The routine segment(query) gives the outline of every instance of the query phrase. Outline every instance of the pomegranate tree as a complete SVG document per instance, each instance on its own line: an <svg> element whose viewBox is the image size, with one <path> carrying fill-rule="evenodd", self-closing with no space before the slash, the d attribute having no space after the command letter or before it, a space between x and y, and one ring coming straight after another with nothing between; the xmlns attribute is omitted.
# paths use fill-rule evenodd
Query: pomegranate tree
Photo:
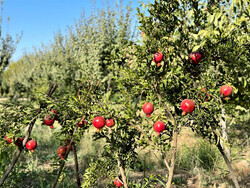
<svg viewBox="0 0 250 188"><path fill-rule="evenodd" d="M224 96L226 98L224 99L229 99L229 96L231 96L233 91L233 88L231 86L225 85L221 87L220 90L220 94Z"/></svg>
<svg viewBox="0 0 250 188"><path fill-rule="evenodd" d="M165 125L162 121L158 121L154 123L154 129L157 133L157 135L161 135L159 134L165 130Z"/></svg>
<svg viewBox="0 0 250 188"><path fill-rule="evenodd" d="M37 145L37 142L35 140L31 140L26 143L26 147L27 149L33 151L31 152L35 151L33 150L36 149Z"/></svg>
<svg viewBox="0 0 250 188"><path fill-rule="evenodd" d="M154 111L154 107L152 103L148 102L146 102L143 106L143 112L146 113L147 117L150 117L151 113Z"/></svg>
<svg viewBox="0 0 250 188"><path fill-rule="evenodd" d="M101 116L98 116L94 118L92 124L93 122L94 127L98 128L97 129L97 132L99 132L101 128L103 128L104 127L106 123L105 119Z"/></svg>
<svg viewBox="0 0 250 188"><path fill-rule="evenodd" d="M186 100L183 100L181 104L181 108L183 111L182 115L184 116L185 115L188 113L190 113L194 110L195 106L195 102L193 100L189 99L184 99Z"/></svg>
<svg viewBox="0 0 250 188"><path fill-rule="evenodd" d="M108 127L112 127L116 124L115 123L114 119L107 119L106 122L106 126Z"/></svg>
<svg viewBox="0 0 250 188"><path fill-rule="evenodd" d="M203 58L204 56L201 52L197 51L193 52L192 51L189 55L189 61L194 64L198 64Z"/></svg>

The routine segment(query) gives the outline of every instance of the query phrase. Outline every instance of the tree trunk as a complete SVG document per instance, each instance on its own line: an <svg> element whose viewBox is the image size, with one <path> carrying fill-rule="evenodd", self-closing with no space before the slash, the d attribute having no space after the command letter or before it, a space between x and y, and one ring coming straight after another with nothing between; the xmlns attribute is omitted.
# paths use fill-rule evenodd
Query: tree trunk
<svg viewBox="0 0 250 188"><path fill-rule="evenodd" d="M79 174L78 161L77 157L77 153L75 144L73 144L73 150L75 165L75 169L74 167L75 174L77 185L79 188L81 187L81 184Z"/></svg>
<svg viewBox="0 0 250 188"><path fill-rule="evenodd" d="M121 167L121 163L119 157L117 156L118 167L120 171L122 178L122 180L124 188L128 188L128 185L127 185L125 172L122 166Z"/></svg>
<svg viewBox="0 0 250 188"><path fill-rule="evenodd" d="M225 110L226 109L222 108L222 112L221 117L222 118L221 123L221 131L222 139L220 139L221 143L221 145L224 151L227 156L228 160L231 161L230 147L227 146L228 140L228 136L226 130L227 132L226 119L225 114Z"/></svg>
<svg viewBox="0 0 250 188"><path fill-rule="evenodd" d="M223 157L226 164L230 172L232 180L234 184L235 188L240 188L239 184L237 180L237 178L231 165L229 160L222 147L220 141L217 145L218 148Z"/></svg>
<svg viewBox="0 0 250 188"><path fill-rule="evenodd" d="M170 188L171 186L173 176L174 172L174 168L176 155L177 149L177 133L174 129L173 134L173 143L172 147L173 149L172 151L171 164L170 168L169 173L167 184L167 188Z"/></svg>

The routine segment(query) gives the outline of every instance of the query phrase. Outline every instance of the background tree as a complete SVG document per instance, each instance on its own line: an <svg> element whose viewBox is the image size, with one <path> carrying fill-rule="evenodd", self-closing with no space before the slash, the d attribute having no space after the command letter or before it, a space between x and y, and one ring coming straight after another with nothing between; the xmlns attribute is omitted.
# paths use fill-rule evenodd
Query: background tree
<svg viewBox="0 0 250 188"><path fill-rule="evenodd" d="M3 7L4 1L2 0L1 3L0 7L1 11L0 16L0 82L1 84L3 80L2 76L3 72L8 65L9 65L11 57L13 54L15 50L16 46L20 39L21 38L17 36L17 38L15 42L13 39L8 33L4 36L3 35L2 27L3 17ZM9 17L8 20L9 22Z"/></svg>

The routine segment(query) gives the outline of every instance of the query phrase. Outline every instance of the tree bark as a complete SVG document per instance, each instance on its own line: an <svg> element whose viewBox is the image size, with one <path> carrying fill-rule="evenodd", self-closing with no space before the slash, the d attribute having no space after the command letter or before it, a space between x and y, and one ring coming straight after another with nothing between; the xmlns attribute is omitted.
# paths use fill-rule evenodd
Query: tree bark
<svg viewBox="0 0 250 188"><path fill-rule="evenodd" d="M81 184L79 174L79 169L78 164L77 153L75 144L73 144L73 150L75 165L75 169L74 167L75 174L77 185L79 188L81 187Z"/></svg>
<svg viewBox="0 0 250 188"><path fill-rule="evenodd" d="M40 114L42 108L46 107L46 104L41 104L39 109L38 110L37 115L33 119L29 125L28 130L26 136L23 141L23 147L19 147L15 157L14 158L11 163L9 167L8 167L0 181L0 186L2 186L4 182L5 181L12 170L17 162L29 138L32 131L34 125L37 119L39 114ZM48 96L46 97L51 97L51 96L55 91L58 86L58 85L51 84L46 94Z"/></svg>
<svg viewBox="0 0 250 188"><path fill-rule="evenodd" d="M222 139L220 139L221 143L221 145L224 151L227 156L228 160L231 161L230 147L227 146L228 140L228 136L226 131L227 131L226 121L225 110L226 109L222 108L222 112L221 116L222 120L221 121L221 134Z"/></svg>
<svg viewBox="0 0 250 188"><path fill-rule="evenodd" d="M176 155L177 149L177 133L174 129L173 134L173 143L172 147L173 149L172 151L171 164L169 171L169 175L167 183L167 188L170 188L171 186L172 181L174 173L174 168Z"/></svg>
<svg viewBox="0 0 250 188"><path fill-rule="evenodd" d="M217 145L217 147L222 155L227 166L230 172L232 180L234 184L235 188L240 188L239 184L237 180L237 178L232 167L228 158L227 157L227 156L224 151L222 147L220 141Z"/></svg>
<svg viewBox="0 0 250 188"><path fill-rule="evenodd" d="M122 180L124 188L128 188L128 185L127 185L125 172L122 166L121 167L121 163L119 157L117 156L118 167L120 171L122 178Z"/></svg>

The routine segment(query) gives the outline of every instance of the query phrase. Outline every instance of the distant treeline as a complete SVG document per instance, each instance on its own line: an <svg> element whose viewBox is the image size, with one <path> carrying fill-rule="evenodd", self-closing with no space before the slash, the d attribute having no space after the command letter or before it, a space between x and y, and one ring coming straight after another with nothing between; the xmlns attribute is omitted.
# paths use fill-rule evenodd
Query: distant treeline
<svg viewBox="0 0 250 188"><path fill-rule="evenodd" d="M80 82L83 78L100 79L103 83L107 85L109 79L113 73L112 66L121 66L125 61L125 48L129 45L136 39L137 35L133 18L133 12L130 4L123 6L123 2L121 1L112 7L108 6L102 9L93 9L91 16L85 17L83 13L80 19L76 22L74 26L69 26L64 35L60 32L55 35L51 43L34 49L32 53L26 54L16 62L12 62L4 72L3 71L0 91L2 96L19 97L28 97L34 91L39 91L44 92L51 82L57 82L60 86L59 93L70 92L75 92Z"/></svg>

